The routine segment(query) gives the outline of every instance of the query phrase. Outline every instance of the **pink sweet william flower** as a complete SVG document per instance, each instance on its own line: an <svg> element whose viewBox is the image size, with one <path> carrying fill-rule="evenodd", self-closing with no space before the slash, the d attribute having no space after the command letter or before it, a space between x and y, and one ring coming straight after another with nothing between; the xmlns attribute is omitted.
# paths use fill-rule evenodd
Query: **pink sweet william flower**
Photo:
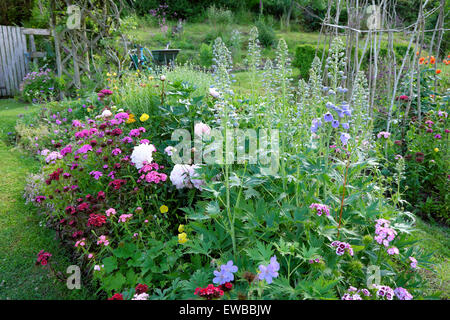
<svg viewBox="0 0 450 320"><path fill-rule="evenodd" d="M98 239L97 244L98 245L104 244L102 245L107 246L109 245L109 241L107 239L105 235L101 235Z"/></svg>
<svg viewBox="0 0 450 320"><path fill-rule="evenodd" d="M112 150L112 154L115 156L117 156L117 155L122 153L121 149L120 148L116 148Z"/></svg>
<svg viewBox="0 0 450 320"><path fill-rule="evenodd" d="M348 243L337 241L333 241L331 244L332 247L336 247L336 254L340 256L341 256L346 252L348 252L352 257L354 253L352 248L350 244Z"/></svg>
<svg viewBox="0 0 450 320"><path fill-rule="evenodd" d="M81 247L85 246L85 240L87 239L83 238L80 240L79 240L75 243L75 247L81 246Z"/></svg>
<svg viewBox="0 0 450 320"><path fill-rule="evenodd" d="M91 171L89 174L95 178L93 179L99 180L100 177L103 176L103 173L99 171Z"/></svg>
<svg viewBox="0 0 450 320"><path fill-rule="evenodd" d="M318 216L321 216L324 212L328 217L330 214L329 208L327 205L316 203L314 203L310 205L309 208L315 210L315 211Z"/></svg>
<svg viewBox="0 0 450 320"><path fill-rule="evenodd" d="M411 266L412 269L416 269L417 267L417 260L413 257L409 257L409 259L411 262L410 266Z"/></svg>
<svg viewBox="0 0 450 320"><path fill-rule="evenodd" d="M116 214L116 210L113 208L109 208L109 209L105 211L105 212L108 218L110 215L114 215Z"/></svg>
<svg viewBox="0 0 450 320"><path fill-rule="evenodd" d="M377 134L377 138L385 137L383 138L388 139L390 135L390 134L391 133L387 132L381 131L383 132L380 132Z"/></svg>
<svg viewBox="0 0 450 320"><path fill-rule="evenodd" d="M120 120L118 119L123 120L128 120L129 116L128 113L124 112L121 112L115 115L115 119Z"/></svg>
<svg viewBox="0 0 450 320"><path fill-rule="evenodd" d="M123 222L124 223L131 219L133 216L133 214L122 214L119 218L119 222Z"/></svg>
<svg viewBox="0 0 450 320"><path fill-rule="evenodd" d="M387 249L387 253L390 255L399 254L399 252L398 248L394 247L389 248Z"/></svg>

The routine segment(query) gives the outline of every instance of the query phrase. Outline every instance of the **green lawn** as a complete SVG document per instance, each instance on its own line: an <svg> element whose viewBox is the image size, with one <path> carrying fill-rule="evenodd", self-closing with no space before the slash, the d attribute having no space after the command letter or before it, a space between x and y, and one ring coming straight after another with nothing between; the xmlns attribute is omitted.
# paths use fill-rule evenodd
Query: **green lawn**
<svg viewBox="0 0 450 320"><path fill-rule="evenodd" d="M46 228L42 225L43 220L32 206L26 204L22 196L25 184L25 180L29 173L38 171L39 163L27 154L14 149L12 145L8 145L5 138L8 132L13 131L19 115L30 112L33 107L10 100L0 100L0 159L0 299L74 299L89 298L90 296L86 289L76 290L68 290L64 283L57 282L49 276L49 272L40 266L35 266L36 254L42 249L53 254L52 260L61 271L65 271L69 263L69 255L55 240L55 233L51 230Z"/></svg>

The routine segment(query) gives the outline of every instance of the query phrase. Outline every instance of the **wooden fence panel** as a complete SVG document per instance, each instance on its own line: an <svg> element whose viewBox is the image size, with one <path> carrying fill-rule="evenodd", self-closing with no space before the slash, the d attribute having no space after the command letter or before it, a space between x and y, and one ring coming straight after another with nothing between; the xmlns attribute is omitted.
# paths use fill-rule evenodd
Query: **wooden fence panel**
<svg viewBox="0 0 450 320"><path fill-rule="evenodd" d="M17 93L21 82L29 69L28 60L26 57L27 49L26 38L20 27L6 26L0 26L0 96L11 96Z"/></svg>

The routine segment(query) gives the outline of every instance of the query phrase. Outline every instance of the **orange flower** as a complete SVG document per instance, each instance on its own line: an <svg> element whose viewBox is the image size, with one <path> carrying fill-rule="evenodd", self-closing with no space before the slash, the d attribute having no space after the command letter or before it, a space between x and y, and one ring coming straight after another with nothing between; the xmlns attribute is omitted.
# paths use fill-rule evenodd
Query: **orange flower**
<svg viewBox="0 0 450 320"><path fill-rule="evenodd" d="M430 60L430 64L435 64L435 60L434 56L431 56Z"/></svg>
<svg viewBox="0 0 450 320"><path fill-rule="evenodd" d="M419 51L417 51L416 53L417 57L419 55Z"/></svg>
<svg viewBox="0 0 450 320"><path fill-rule="evenodd" d="M419 59L419 64L423 64L423 63L425 59L426 58L422 57Z"/></svg>
<svg viewBox="0 0 450 320"><path fill-rule="evenodd" d="M436 74L440 74L441 72L440 68L439 70L438 68L436 71Z"/></svg>

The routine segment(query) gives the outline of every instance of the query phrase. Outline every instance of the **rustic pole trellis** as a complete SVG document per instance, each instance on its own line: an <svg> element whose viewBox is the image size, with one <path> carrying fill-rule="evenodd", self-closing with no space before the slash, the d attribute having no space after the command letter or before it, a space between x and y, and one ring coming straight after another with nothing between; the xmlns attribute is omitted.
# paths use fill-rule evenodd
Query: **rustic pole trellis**
<svg viewBox="0 0 450 320"><path fill-rule="evenodd" d="M379 73L379 59L383 37L387 37L387 63L389 70L387 89L390 102L387 112L387 121L386 125L388 132L391 124L393 108L400 80L408 74L412 77L413 71L418 72L419 68L418 56L414 53L419 52L420 56L425 45L425 33L434 32L430 44L429 55L434 54L438 58L440 54L440 48L444 32L448 30L444 28L444 13L445 1L441 0L438 7L431 8L427 7L429 0L424 0L420 5L417 20L410 25L403 27L397 27L396 0L382 0L377 3L373 0L366 1L352 0L346 0L346 5L348 17L346 26L339 24L339 15L341 11L342 0L329 0L326 16L322 20L321 29L317 44L316 57L321 44L323 45L321 61L325 59L326 48L330 46L332 36L339 36L345 38L347 62L346 69L349 75L345 84L348 89L348 97L352 97L352 84L361 67L364 58L368 53L369 61L367 76L370 89L369 96L369 112L372 116L377 90L377 80ZM361 23L366 18L366 11L369 4L379 6L381 13L379 17L380 23L376 28L369 28ZM396 32L410 37L406 51L399 67L395 50L394 41ZM439 15L434 29L425 30L426 19L439 10ZM420 76L417 80L418 93L417 98L417 112L420 122L421 118L420 83ZM410 98L404 115L407 117L412 102ZM367 35L362 49L360 35ZM337 10L332 18L331 9L333 4ZM411 80L409 91L411 98L413 84ZM323 81L327 80L326 74ZM361 56L358 55L361 48Z"/></svg>

